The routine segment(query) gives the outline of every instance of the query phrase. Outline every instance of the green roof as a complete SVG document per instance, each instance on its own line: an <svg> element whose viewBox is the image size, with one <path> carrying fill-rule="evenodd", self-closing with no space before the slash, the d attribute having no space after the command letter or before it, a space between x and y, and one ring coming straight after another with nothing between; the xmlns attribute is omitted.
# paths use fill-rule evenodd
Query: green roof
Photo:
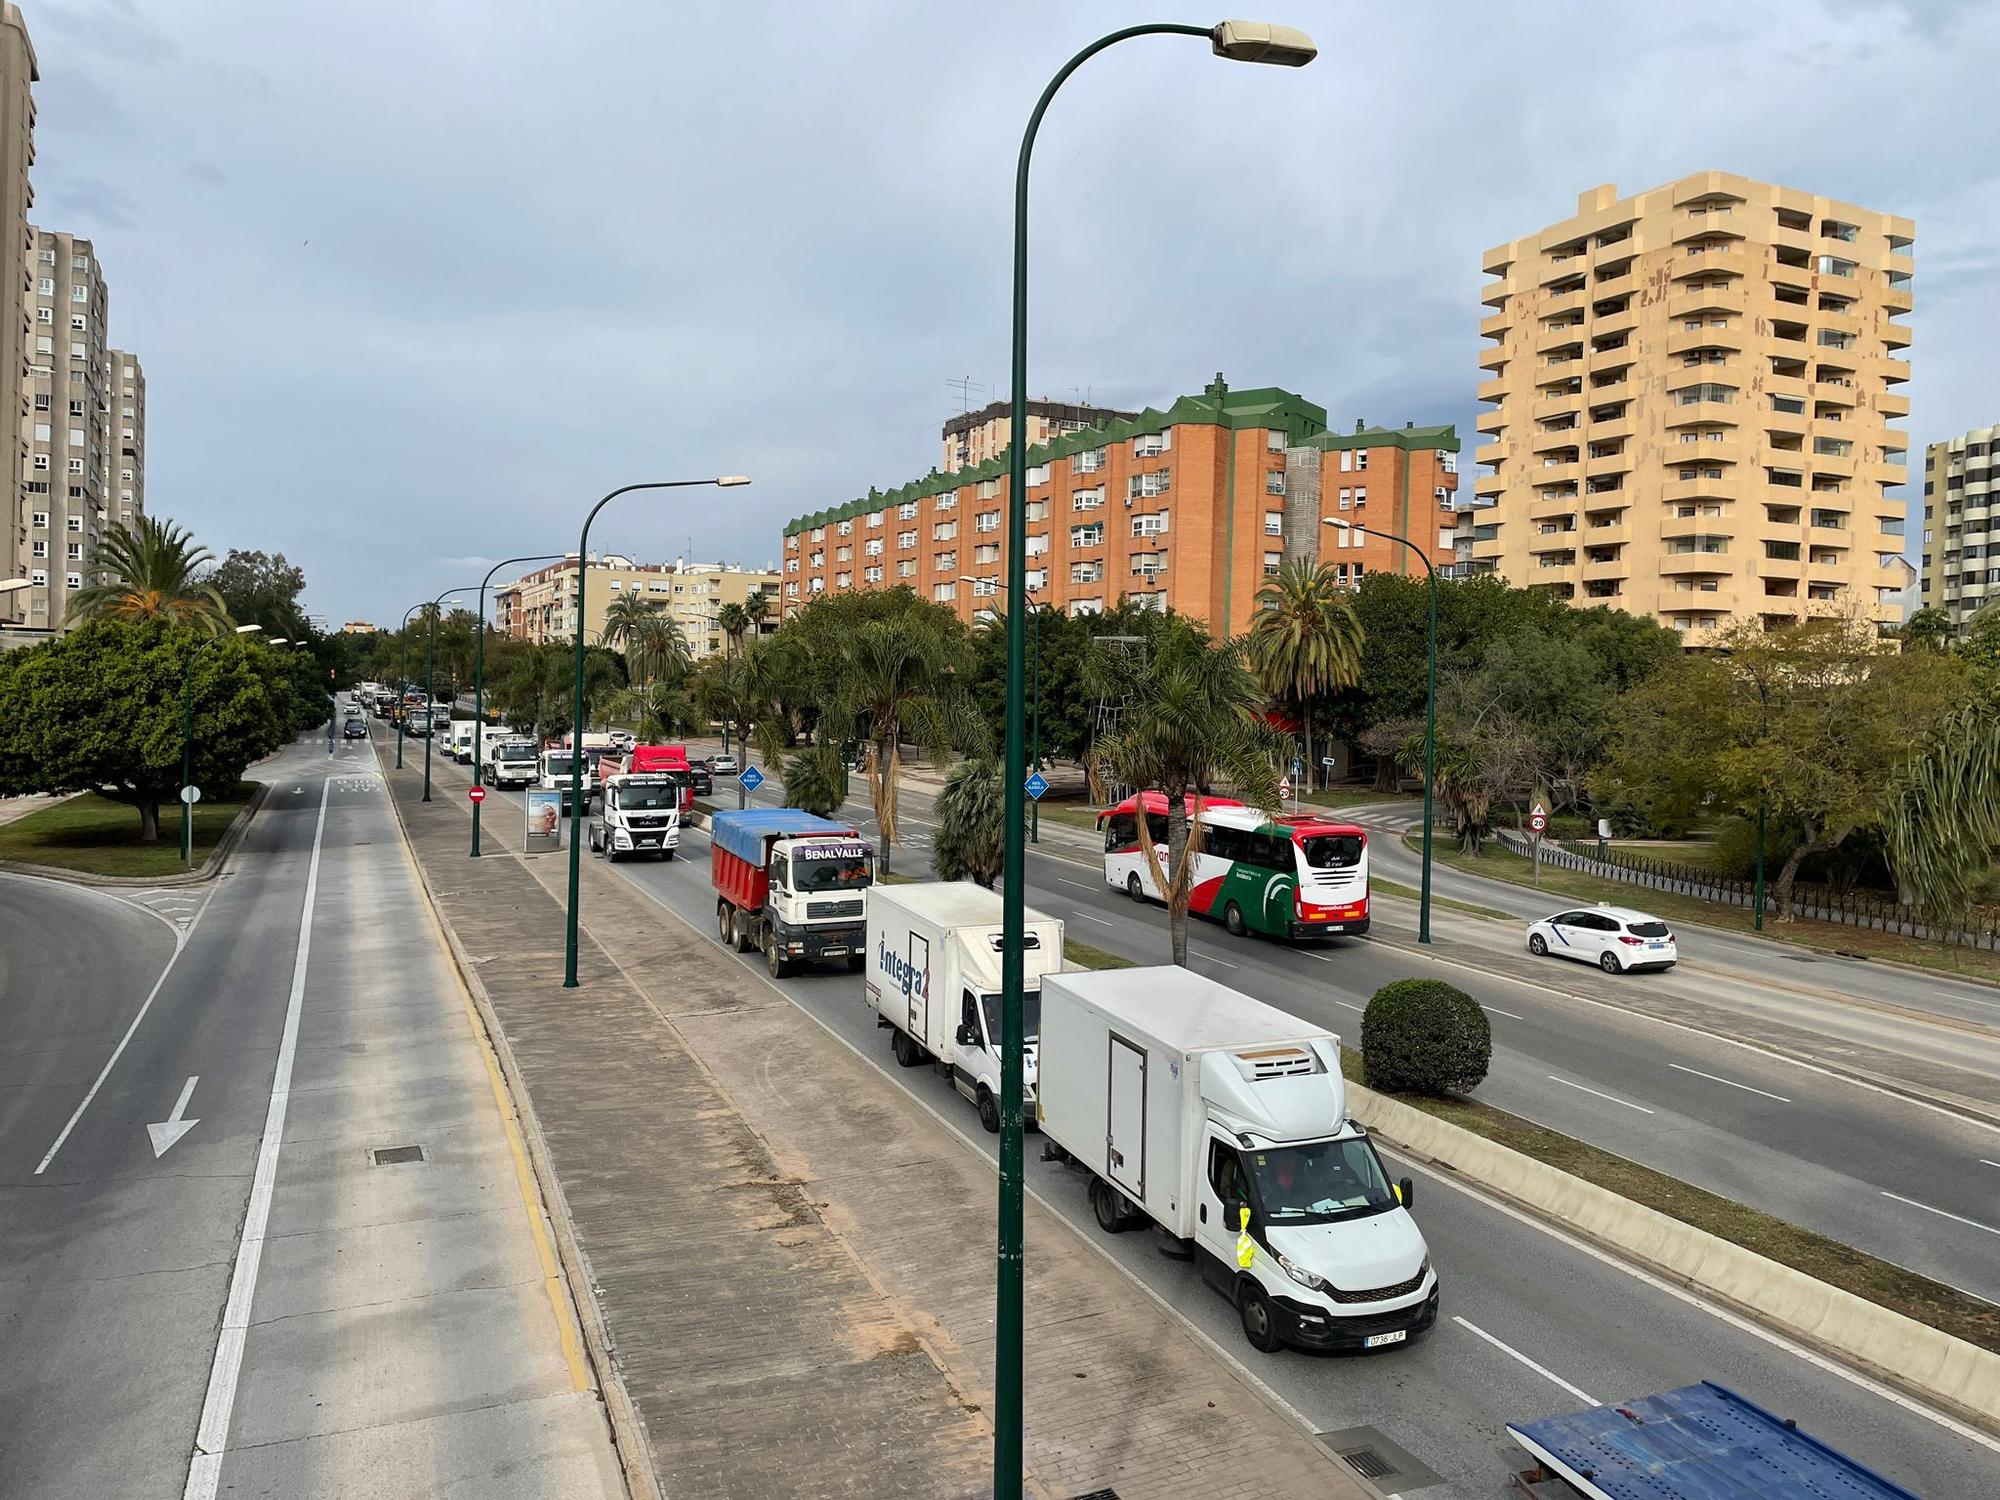
<svg viewBox="0 0 2000 1500"><path fill-rule="evenodd" d="M1028 450L1027 465L1032 467L1137 436L1152 435L1178 425L1206 425L1231 429L1277 429L1286 432L1288 445L1330 448L1381 446L1459 450L1459 441L1452 426L1410 427L1401 430L1367 429L1344 437L1328 433L1326 409L1276 386L1232 391L1220 375L1200 394L1180 397L1164 410L1149 407L1132 418L1070 433ZM828 525L1009 474L1009 455L1004 451L994 458L951 474L934 469L922 478L886 492L871 489L865 497L788 522L785 535Z"/></svg>

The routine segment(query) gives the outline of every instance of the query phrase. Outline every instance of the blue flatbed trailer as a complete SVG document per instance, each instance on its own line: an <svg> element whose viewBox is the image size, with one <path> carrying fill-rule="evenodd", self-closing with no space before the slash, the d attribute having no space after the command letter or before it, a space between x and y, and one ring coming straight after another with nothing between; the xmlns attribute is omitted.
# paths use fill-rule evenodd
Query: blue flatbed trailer
<svg viewBox="0 0 2000 1500"><path fill-rule="evenodd" d="M1516 1488L1537 1500L1789 1500L1919 1500L1913 1494L1728 1389L1711 1381L1650 1396L1525 1423L1508 1423L1507 1432L1538 1461L1536 1469L1515 1476Z"/></svg>

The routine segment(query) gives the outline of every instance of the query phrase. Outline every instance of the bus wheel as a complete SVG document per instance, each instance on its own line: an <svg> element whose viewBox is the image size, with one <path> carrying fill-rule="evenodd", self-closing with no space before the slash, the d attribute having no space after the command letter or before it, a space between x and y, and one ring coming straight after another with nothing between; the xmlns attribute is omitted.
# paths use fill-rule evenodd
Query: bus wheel
<svg viewBox="0 0 2000 1500"><path fill-rule="evenodd" d="M1241 937L1246 934L1247 928L1238 905L1232 901L1226 905L1224 912L1224 923L1227 930L1232 936Z"/></svg>
<svg viewBox="0 0 2000 1500"><path fill-rule="evenodd" d="M1145 899L1143 886L1140 876L1135 872L1130 872L1126 884L1126 892L1134 901L1143 903Z"/></svg>

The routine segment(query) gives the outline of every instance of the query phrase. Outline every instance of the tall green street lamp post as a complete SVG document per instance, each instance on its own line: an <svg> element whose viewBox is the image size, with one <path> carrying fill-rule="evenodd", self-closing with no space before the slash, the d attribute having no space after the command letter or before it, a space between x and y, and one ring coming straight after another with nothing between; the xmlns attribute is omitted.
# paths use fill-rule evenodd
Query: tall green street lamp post
<svg viewBox="0 0 2000 1500"><path fill-rule="evenodd" d="M191 784L192 689L194 665L201 653L219 638L212 637L199 643L190 655L183 682L183 757L181 783L183 791ZM192 869L192 805L182 796L181 803L181 849L184 867ZM263 628L255 623L234 628L236 634L246 636L260 633Z"/></svg>
<svg viewBox="0 0 2000 1500"><path fill-rule="evenodd" d="M423 790L421 800L426 803L431 800L431 770L432 748L435 737L434 647L437 613L446 601L455 604L463 601L456 597L460 590L455 588L447 590L431 603L431 612L426 618L427 633L426 648L426 724ZM454 596L447 601L447 594Z"/></svg>
<svg viewBox="0 0 2000 1500"><path fill-rule="evenodd" d="M562 560L562 553L504 559L493 566L483 580L479 591L476 630L475 703L473 761L474 780L480 779L482 763L483 715L483 678L485 621L484 612L487 590L495 574L502 568L523 563ZM472 828L470 857L481 857L480 840L480 824L481 804L476 800L472 805Z"/></svg>
<svg viewBox="0 0 2000 1500"><path fill-rule="evenodd" d="M1025 583L1028 281L1028 192L1033 145L1041 122L1056 92L1085 61L1118 43L1150 34L1208 38L1216 55L1235 60L1301 67L1316 56L1316 46L1301 32L1267 23L1226 21L1211 28L1169 23L1142 24L1112 32L1078 51L1051 79L1030 115L1021 143L1015 183L1008 517L1007 706L1005 726L1002 1092L997 1254L994 1495L1017 1500L1022 1491L1023 1171L1023 972L1025 844L1024 840L1026 595Z"/></svg>
<svg viewBox="0 0 2000 1500"><path fill-rule="evenodd" d="M411 615L425 607L422 601L406 610L399 631L399 667L396 698L397 716L391 721L396 735L396 769L400 770L403 766L403 727L407 717L404 701L408 680L407 653L408 649L407 630Z"/></svg>
<svg viewBox="0 0 2000 1500"><path fill-rule="evenodd" d="M571 817L564 988L577 988L582 800L583 739L585 731L584 677L585 657L585 605L589 529L596 515L613 498L636 491L708 486L737 487L750 484L748 476L728 475L712 478L632 484L613 490L601 498L588 512L581 528L574 613L571 623L574 647L571 753Z"/></svg>
<svg viewBox="0 0 2000 1500"><path fill-rule="evenodd" d="M1040 770L1039 739L1039 714L1041 703L1039 684L1039 616L1041 608L1038 604L1029 618L1031 672L1031 727L1030 764L1033 770ZM1029 825L1028 842L1039 845L1039 799L1034 799L1028 807ZM960 575L959 581L979 586L992 586L997 590L999 580ZM1039 590L1026 589L1030 601Z"/></svg>
<svg viewBox="0 0 2000 1500"><path fill-rule="evenodd" d="M1325 518L1326 526L1374 535L1408 548L1421 562L1427 574L1429 590L1423 835L1419 927L1419 943L1431 944L1432 871L1436 719L1438 578L1427 552L1406 537L1371 526L1338 518Z"/></svg>

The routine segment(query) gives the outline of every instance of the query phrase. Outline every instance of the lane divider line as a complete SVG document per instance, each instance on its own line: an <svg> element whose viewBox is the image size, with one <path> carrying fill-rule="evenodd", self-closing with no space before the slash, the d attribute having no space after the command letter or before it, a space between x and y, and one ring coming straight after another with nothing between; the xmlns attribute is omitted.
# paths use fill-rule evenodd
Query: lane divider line
<svg viewBox="0 0 2000 1500"><path fill-rule="evenodd" d="M184 1500L213 1500L217 1494L267 1229L290 1090L309 961L323 840L332 781L324 779L307 875L293 971L269 1104L243 1227L184 1490Z"/></svg>
<svg viewBox="0 0 2000 1500"><path fill-rule="evenodd" d="M1715 1075L1707 1073L1675 1063L1668 1063L1669 1068L1681 1072L1788 1104L1792 1102L1789 1098Z"/></svg>
<svg viewBox="0 0 2000 1500"><path fill-rule="evenodd" d="M1967 1226L1982 1230L1990 1234L2000 1235L2000 1229L1932 1206L1885 1190L1880 1190L1882 1196Z"/></svg>
<svg viewBox="0 0 2000 1500"><path fill-rule="evenodd" d="M1595 1407L1603 1404L1582 1389L1559 1376L1527 1355L1507 1344L1495 1336L1464 1318L1454 1315L1452 1321L1546 1379L1588 1406Z"/></svg>
<svg viewBox="0 0 2000 1500"><path fill-rule="evenodd" d="M1649 1115L1656 1114L1654 1110L1588 1087L1570 1080L1562 1078L1557 1075L1546 1075L1550 1080L1597 1097Z"/></svg>

